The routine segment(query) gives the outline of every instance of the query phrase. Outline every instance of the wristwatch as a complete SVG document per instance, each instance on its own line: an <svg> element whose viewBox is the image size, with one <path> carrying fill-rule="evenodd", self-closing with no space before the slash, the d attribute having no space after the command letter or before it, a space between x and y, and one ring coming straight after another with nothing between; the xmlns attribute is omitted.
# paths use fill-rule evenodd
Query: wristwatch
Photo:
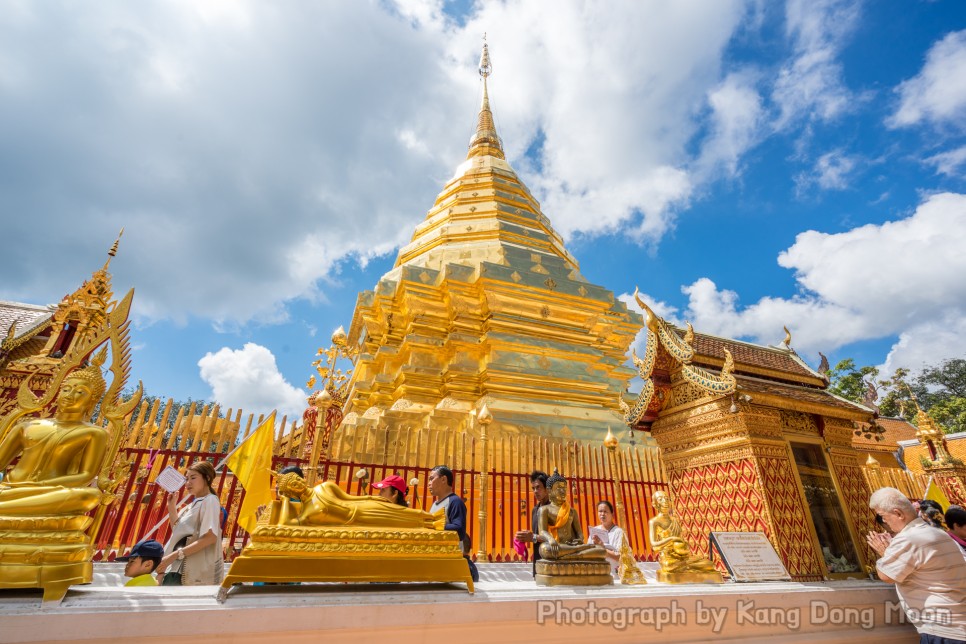
<svg viewBox="0 0 966 644"><path fill-rule="evenodd" d="M185 558L185 554L184 549L178 549L177 552L177 557L179 561L183 561Z"/></svg>

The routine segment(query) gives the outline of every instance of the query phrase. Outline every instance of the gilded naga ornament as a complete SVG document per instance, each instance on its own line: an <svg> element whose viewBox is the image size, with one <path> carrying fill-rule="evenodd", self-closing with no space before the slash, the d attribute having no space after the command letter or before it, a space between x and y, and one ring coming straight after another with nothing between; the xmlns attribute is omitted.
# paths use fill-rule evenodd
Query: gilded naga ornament
<svg viewBox="0 0 966 644"><path fill-rule="evenodd" d="M0 472L16 460L0 486L0 588L44 588L44 600L60 600L71 584L91 582L93 540L108 507L116 498L115 491L120 482L113 474L127 469L115 463L125 432L125 419L139 403L143 390L140 384L131 399L124 401L119 397L130 372L130 352L127 319L133 297L133 288L117 305L109 309L103 323L69 353L44 395L38 399L31 391L28 377L18 390L17 407L0 422ZM113 380L108 389L101 370L110 349ZM97 402L101 402L101 417L109 421L106 428L90 422ZM52 418L43 415L52 403L55 409Z"/></svg>
<svg viewBox="0 0 966 644"><path fill-rule="evenodd" d="M735 393L738 384L733 374L735 365L731 353L724 348L725 362L719 375L706 369L690 364L694 355L693 343L694 331L691 323L687 321L683 338L664 320L655 314L640 296L639 289L635 287L634 298L645 314L646 344L643 359L637 356L636 351L632 351L633 361L643 382L642 389L634 406L630 408L620 400L619 405L624 415L625 422L630 425L636 424L644 414L648 407L654 394L654 387L651 378L659 345L680 364L682 377L709 395L725 395Z"/></svg>

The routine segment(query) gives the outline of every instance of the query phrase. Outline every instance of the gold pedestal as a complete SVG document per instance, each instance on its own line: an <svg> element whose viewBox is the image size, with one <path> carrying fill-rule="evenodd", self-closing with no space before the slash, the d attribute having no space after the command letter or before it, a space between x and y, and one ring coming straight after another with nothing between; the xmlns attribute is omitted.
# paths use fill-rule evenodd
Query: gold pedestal
<svg viewBox="0 0 966 644"><path fill-rule="evenodd" d="M657 581L662 583L677 584L700 583L707 583L718 584L723 583L722 575L718 572L684 572L670 573L659 570L656 576Z"/></svg>
<svg viewBox="0 0 966 644"><path fill-rule="evenodd" d="M339 527L260 525L254 531L251 542L233 562L219 592L219 599L223 601L232 585L241 582L263 582L280 583L305 581L362 583L371 582L464 582L471 594L474 587L467 562L463 555L455 532L421 529Z"/></svg>
<svg viewBox="0 0 966 644"><path fill-rule="evenodd" d="M0 517L0 589L21 589L44 588L44 601L58 601L62 599L70 585L91 583L93 578L92 549L89 536L83 532L93 521L90 516L83 515L72 517Z"/></svg>
<svg viewBox="0 0 966 644"><path fill-rule="evenodd" d="M563 561L553 561L541 559L536 562L535 569L535 581L538 586L596 586L613 585L613 580L610 563L605 562Z"/></svg>

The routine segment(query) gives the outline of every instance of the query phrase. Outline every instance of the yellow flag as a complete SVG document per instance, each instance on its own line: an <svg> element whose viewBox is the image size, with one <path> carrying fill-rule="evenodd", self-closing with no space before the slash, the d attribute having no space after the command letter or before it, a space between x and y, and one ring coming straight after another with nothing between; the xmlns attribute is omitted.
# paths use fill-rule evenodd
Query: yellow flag
<svg viewBox="0 0 966 644"><path fill-rule="evenodd" d="M230 468L246 492L238 516L238 524L250 533L255 529L257 520L256 514L259 507L270 503L275 499L271 484L271 471L274 440L274 429L275 413L273 412L236 450L226 461L226 465Z"/></svg>
<svg viewBox="0 0 966 644"><path fill-rule="evenodd" d="M931 476L924 494L923 498L935 501L940 505L944 513L950 507L950 502L941 488L937 485Z"/></svg>

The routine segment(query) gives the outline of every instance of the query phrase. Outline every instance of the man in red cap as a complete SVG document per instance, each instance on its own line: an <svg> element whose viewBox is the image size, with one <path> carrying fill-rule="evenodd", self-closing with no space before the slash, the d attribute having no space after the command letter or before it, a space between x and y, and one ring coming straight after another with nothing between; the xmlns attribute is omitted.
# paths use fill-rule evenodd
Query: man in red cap
<svg viewBox="0 0 966 644"><path fill-rule="evenodd" d="M408 507L408 503L406 499L408 492L408 488L405 481L401 476L395 475L391 475L379 482L371 484L373 488L379 490L378 495L404 507Z"/></svg>

